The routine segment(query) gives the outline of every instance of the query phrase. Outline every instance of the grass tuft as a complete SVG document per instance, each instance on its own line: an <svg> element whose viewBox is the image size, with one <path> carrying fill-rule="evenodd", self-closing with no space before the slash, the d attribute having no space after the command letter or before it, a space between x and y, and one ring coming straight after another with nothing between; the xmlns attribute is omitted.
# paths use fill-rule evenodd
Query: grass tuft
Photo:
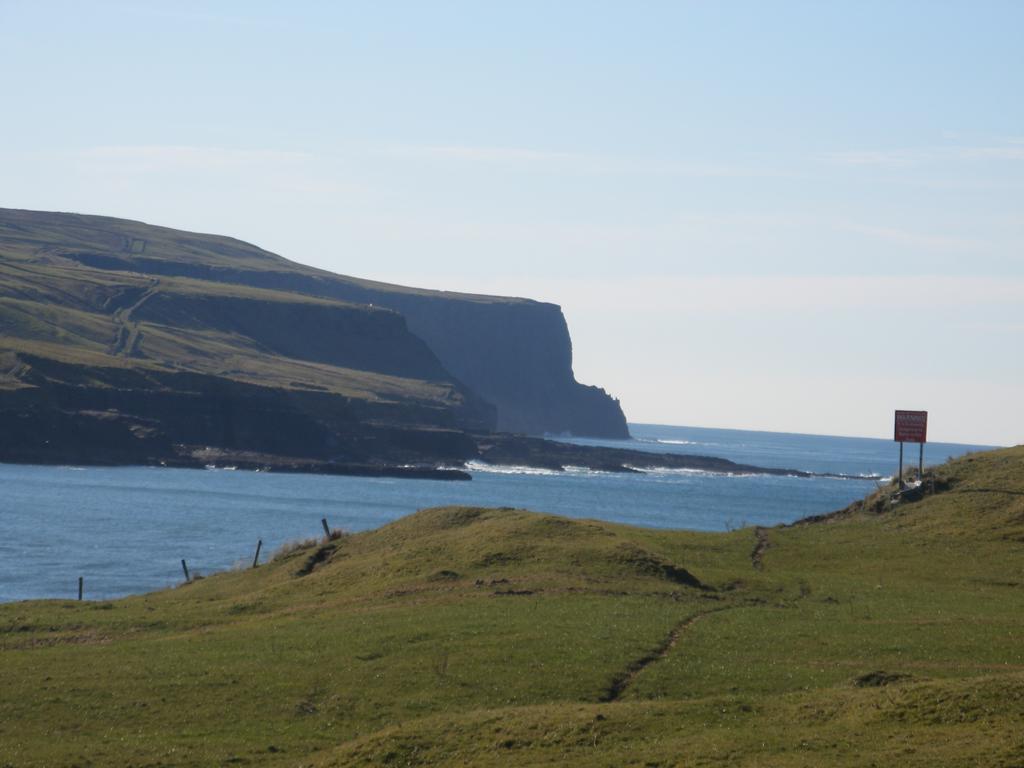
<svg viewBox="0 0 1024 768"><path fill-rule="evenodd" d="M319 541L315 538L308 538L304 539L298 539L286 542L279 547L271 556L271 562L288 558L294 556L296 553L316 547Z"/></svg>

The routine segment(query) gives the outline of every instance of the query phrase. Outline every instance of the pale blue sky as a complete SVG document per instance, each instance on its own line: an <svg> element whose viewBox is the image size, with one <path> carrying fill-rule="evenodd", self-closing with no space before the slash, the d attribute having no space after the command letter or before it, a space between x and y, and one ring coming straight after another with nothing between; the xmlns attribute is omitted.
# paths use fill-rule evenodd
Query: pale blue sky
<svg viewBox="0 0 1024 768"><path fill-rule="evenodd" d="M68 210L128 217L171 226L235 235L299 261L349 274L432 287L529 296L562 304L574 338L577 375L618 395L631 421L889 437L893 408L929 408L933 439L1007 444L1024 442L1024 2L545 2L487 3L27 2L0 0L0 67L5 74L0 115L0 206Z"/></svg>

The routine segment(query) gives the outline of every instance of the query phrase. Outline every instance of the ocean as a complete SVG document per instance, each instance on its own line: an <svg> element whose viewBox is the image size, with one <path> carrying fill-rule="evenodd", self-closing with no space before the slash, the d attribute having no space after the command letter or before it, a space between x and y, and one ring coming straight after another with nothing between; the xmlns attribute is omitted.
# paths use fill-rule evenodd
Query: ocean
<svg viewBox="0 0 1024 768"><path fill-rule="evenodd" d="M571 442L667 452L718 456L746 464L855 475L864 479L807 478L751 475L727 476L682 469L634 475L571 469L563 473L535 469L471 465L472 482L457 482L138 467L61 467L0 464L0 601L77 597L78 577L84 577L86 599L105 599L169 587L182 581L181 559L185 559L191 572L205 574L250 564L259 538L263 541L262 561L285 542L322 535L322 517L334 528L357 531L373 528L426 507L454 504L515 507L579 518L592 518L658 528L723 530L750 525L773 525L839 509L873 490L897 471L897 444L886 440L640 424L630 424L630 441L575 440ZM934 464L986 446L930 443L925 448L925 464ZM906 463L917 464L917 446L907 446Z"/></svg>

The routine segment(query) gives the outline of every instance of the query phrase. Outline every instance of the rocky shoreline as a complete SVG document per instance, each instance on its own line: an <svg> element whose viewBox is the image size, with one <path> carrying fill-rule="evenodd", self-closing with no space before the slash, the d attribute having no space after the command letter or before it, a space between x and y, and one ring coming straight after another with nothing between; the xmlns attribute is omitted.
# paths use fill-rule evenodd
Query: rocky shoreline
<svg viewBox="0 0 1024 768"><path fill-rule="evenodd" d="M542 438L516 435L493 434L476 437L479 461L501 466L525 466L559 471L571 466L600 471L628 473L659 469L679 469L712 472L724 474L754 474L811 477L812 473L793 469L762 467L738 463L719 457L670 453L658 453L632 449L577 445Z"/></svg>
<svg viewBox="0 0 1024 768"><path fill-rule="evenodd" d="M6 454L2 460L9 463L93 465L98 466L157 466L177 468L231 470L454 481L472 480L467 464L474 461L496 466L516 466L561 471L569 467L579 467L595 471L638 474L660 470L689 470L730 475L751 474L807 478L823 476L850 479L865 479L830 473L813 473L800 470L743 464L719 457L642 451L633 449L578 445L536 437L496 433L470 436L467 443L475 448L452 460L403 463L380 461L345 461L299 457L208 447L176 445L168 452L128 455L122 450L106 453L100 443L87 455L78 452L73 458L61 452L48 455L37 452L24 456Z"/></svg>

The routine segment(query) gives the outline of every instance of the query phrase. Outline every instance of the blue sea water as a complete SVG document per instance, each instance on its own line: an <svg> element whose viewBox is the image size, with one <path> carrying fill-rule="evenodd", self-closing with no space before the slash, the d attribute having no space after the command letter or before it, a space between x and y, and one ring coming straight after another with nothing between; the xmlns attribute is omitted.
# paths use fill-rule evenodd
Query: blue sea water
<svg viewBox="0 0 1024 768"><path fill-rule="evenodd" d="M103 599L167 587L182 582L181 559L186 559L191 571L206 574L251 562L257 539L263 539L263 559L287 541L321 535L321 517L333 527L355 531L373 528L426 507L451 504L518 507L579 518L587 517L652 527L716 530L755 524L772 525L838 509L874 490L876 479L894 474L898 451L893 441L639 424L631 424L631 441L572 441L663 452L719 456L743 463L810 471L863 475L865 479L802 478L782 476L729 476L681 470L624 475L571 469L563 474L524 468L473 467L471 483L137 467L115 468L0 465L0 601L76 597L78 576L84 576L86 599ZM985 446L931 443L926 446L925 464L934 464ZM907 451L907 463L917 463L916 448Z"/></svg>

